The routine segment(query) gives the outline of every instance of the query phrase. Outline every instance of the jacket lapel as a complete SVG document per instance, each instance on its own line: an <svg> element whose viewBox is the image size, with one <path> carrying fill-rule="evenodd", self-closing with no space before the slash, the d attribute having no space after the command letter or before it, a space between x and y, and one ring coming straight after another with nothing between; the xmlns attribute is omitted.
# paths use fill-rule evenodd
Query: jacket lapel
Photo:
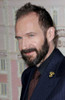
<svg viewBox="0 0 65 100"><path fill-rule="evenodd" d="M60 79L60 77L56 77L57 71L60 65L60 64L62 61L64 57L63 56L57 49L54 54L53 58L49 64L47 68L43 74L40 78L40 79L32 95L31 100L46 100L51 93L58 83ZM51 77L49 76L50 74L50 72L54 72L54 75L51 75Z"/></svg>
<svg viewBox="0 0 65 100"><path fill-rule="evenodd" d="M25 100L26 96L27 96L29 84L35 71L36 70L36 66L35 65L32 69L31 67L29 78L27 83L26 84L26 88L24 93L23 98L22 100Z"/></svg>

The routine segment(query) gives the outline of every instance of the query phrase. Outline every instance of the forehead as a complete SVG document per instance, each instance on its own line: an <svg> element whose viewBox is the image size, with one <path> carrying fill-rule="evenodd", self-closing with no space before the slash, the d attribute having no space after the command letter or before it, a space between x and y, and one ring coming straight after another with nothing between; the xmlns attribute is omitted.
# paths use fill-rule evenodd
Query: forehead
<svg viewBox="0 0 65 100"><path fill-rule="evenodd" d="M16 24L20 22L21 20L21 23L26 22L30 23L28 22L33 21L33 22L37 21L38 23L38 15L34 12L32 12L28 14L23 16L18 19Z"/></svg>
<svg viewBox="0 0 65 100"><path fill-rule="evenodd" d="M19 31L24 31L25 33L25 30L28 34L29 32L28 31L31 31L31 33L34 29L35 31L39 29L40 29L40 27L38 19L38 15L35 13L33 12L29 14L22 17L17 20L16 25L16 33L21 32Z"/></svg>

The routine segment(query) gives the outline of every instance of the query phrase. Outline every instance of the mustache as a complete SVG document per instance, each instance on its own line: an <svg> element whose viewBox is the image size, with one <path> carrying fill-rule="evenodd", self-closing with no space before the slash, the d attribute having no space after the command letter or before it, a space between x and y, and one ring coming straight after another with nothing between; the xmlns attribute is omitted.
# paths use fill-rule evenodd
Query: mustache
<svg viewBox="0 0 65 100"><path fill-rule="evenodd" d="M36 48L29 48L31 49L26 49L21 51L21 54L25 53L29 53L33 51L36 51L37 52Z"/></svg>

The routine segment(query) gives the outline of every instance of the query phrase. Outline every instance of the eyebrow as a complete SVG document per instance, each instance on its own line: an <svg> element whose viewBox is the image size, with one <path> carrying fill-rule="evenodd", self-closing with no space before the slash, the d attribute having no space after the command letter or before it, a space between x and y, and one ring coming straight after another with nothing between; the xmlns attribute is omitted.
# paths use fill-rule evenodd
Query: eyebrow
<svg viewBox="0 0 65 100"><path fill-rule="evenodd" d="M15 36L16 39L22 39L22 37L20 36ZM29 32L29 33L24 34L27 35L32 33L37 34L33 32Z"/></svg>
<svg viewBox="0 0 65 100"><path fill-rule="evenodd" d="M23 38L19 36L15 36L16 39L21 39Z"/></svg>

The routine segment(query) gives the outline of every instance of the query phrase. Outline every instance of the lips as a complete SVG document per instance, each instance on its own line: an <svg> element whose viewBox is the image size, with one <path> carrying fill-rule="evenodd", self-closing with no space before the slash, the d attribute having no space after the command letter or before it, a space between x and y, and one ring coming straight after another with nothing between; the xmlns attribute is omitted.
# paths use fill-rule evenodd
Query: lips
<svg viewBox="0 0 65 100"><path fill-rule="evenodd" d="M36 52L38 51L34 48L29 48L31 49L26 49L21 51L22 58L24 56L30 56L34 54L34 52Z"/></svg>
<svg viewBox="0 0 65 100"><path fill-rule="evenodd" d="M25 53L25 55L32 55L30 54L34 53L34 51L29 52Z"/></svg>

